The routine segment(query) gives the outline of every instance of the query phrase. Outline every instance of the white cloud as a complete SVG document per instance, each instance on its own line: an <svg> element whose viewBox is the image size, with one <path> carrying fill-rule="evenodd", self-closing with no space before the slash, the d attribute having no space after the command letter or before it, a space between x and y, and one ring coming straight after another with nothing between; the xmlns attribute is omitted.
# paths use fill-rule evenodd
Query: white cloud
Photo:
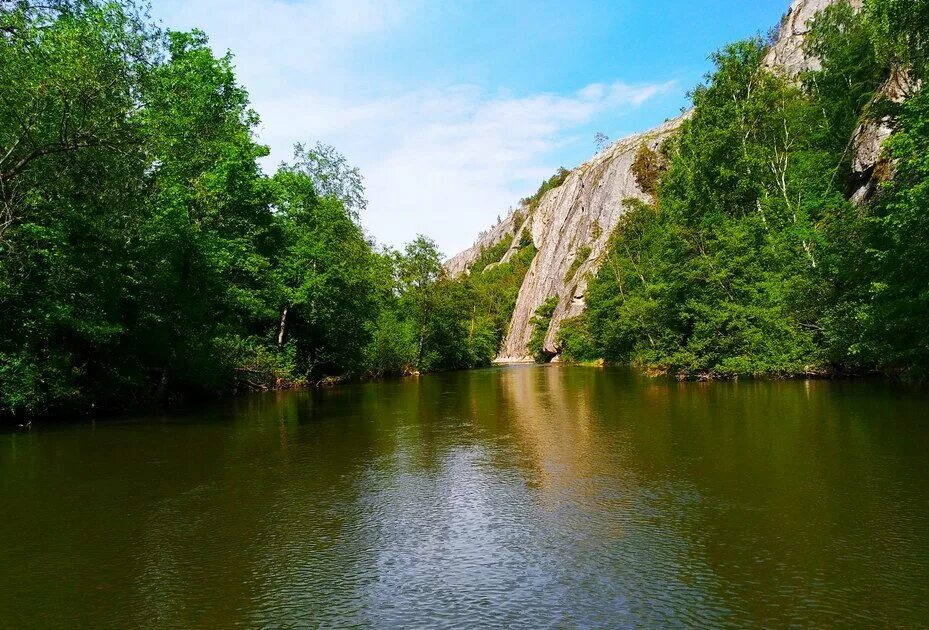
<svg viewBox="0 0 929 630"><path fill-rule="evenodd" d="M486 229L490 221L551 173L550 154L577 128L604 111L623 112L668 89L670 85L631 86L619 83L590 85L569 96L545 94L516 97L486 94L472 85L407 93L358 102L321 96L308 91L255 102L265 121L262 138L272 146L274 156L283 156L296 138L319 138L334 145L361 166L366 179L370 204L363 222L379 241L397 245L420 231L436 239L449 255L469 245L479 230Z"/></svg>
<svg viewBox="0 0 929 630"><path fill-rule="evenodd" d="M154 8L156 16L163 19L167 27L178 29L200 28L206 31L216 52L233 51L240 80L255 94L290 88L297 81L335 74L340 59L361 40L396 27L414 11L420 0L314 0L302 2L283 0L160 0Z"/></svg>
<svg viewBox="0 0 929 630"><path fill-rule="evenodd" d="M351 48L389 32L403 22L417 6L412 0L329 0L296 4L275 0L259 0L241 3L224 0L171 1L158 7L168 26L179 28L204 27L217 50L233 49L240 77L262 119L260 139L272 148L269 167L289 158L293 143L322 141L331 144L361 168L366 180L369 206L362 219L369 232L380 242L398 246L420 232L433 237L449 256L470 245L477 233L546 177L557 163L551 155L601 114L617 116L668 90L671 84L631 85L620 82L591 84L568 95L548 94L510 95L464 85L420 89L394 85L385 89L342 62Z"/></svg>

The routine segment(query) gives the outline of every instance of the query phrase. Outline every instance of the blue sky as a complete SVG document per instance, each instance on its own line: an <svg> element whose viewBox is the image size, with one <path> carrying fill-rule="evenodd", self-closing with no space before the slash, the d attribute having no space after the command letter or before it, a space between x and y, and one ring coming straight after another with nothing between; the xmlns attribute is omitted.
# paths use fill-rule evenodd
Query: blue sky
<svg viewBox="0 0 929 630"><path fill-rule="evenodd" d="M361 221L377 242L398 247L420 232L434 239L449 256L464 248L520 198L530 193L559 166L574 167L594 155L594 135L600 130L614 140L647 129L678 113L687 103L686 94L709 68L708 54L728 42L769 30L787 9L788 0L623 0L579 2L476 0L154 0L153 13L167 28L205 30L218 54L232 50L241 80L262 120L258 136L273 152L264 165L268 171L290 156L294 142L332 144L363 170L370 204Z"/></svg>

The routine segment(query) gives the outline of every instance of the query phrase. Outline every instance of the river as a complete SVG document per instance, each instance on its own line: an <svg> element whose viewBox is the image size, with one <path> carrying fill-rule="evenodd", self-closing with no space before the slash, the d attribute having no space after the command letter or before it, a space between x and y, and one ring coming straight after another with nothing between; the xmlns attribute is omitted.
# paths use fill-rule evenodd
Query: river
<svg viewBox="0 0 929 630"><path fill-rule="evenodd" d="M929 394L881 381L821 381L686 383L650 379L625 369L542 366L497 368L319 390L252 395L157 415L46 424L0 432L0 627L374 626L379 627L582 626L929 625Z"/></svg>

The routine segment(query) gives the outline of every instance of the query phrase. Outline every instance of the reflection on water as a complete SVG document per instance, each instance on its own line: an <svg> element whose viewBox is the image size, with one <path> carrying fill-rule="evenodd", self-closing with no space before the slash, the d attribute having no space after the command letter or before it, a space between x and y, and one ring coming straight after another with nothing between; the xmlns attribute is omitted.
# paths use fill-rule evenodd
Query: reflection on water
<svg viewBox="0 0 929 630"><path fill-rule="evenodd" d="M558 367L522 367L440 375L317 391L258 395L173 415L50 427L0 435L0 626L383 625L451 626L500 625L826 625L843 619L855 624L910 626L929 624L929 420L927 395L876 382L686 383L650 380L623 370Z"/></svg>

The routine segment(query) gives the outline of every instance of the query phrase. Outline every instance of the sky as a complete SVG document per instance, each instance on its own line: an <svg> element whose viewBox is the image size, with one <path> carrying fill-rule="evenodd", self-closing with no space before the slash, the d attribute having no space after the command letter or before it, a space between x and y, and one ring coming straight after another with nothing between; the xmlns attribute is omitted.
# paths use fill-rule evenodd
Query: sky
<svg viewBox="0 0 929 630"><path fill-rule="evenodd" d="M434 239L448 257L469 246L475 238L561 166L573 168L595 155L595 136L599 131L614 140L654 127L688 106L687 94L711 67L709 55L726 43L768 31L788 8L789 0L331 0L153 0L152 14L166 28L183 30L198 28L206 32L217 55L231 50L239 77L261 119L257 138L272 149L262 166L269 173L292 156L294 143L330 143L363 172L369 206L360 218L368 234L380 244L399 247L421 233Z"/></svg>

